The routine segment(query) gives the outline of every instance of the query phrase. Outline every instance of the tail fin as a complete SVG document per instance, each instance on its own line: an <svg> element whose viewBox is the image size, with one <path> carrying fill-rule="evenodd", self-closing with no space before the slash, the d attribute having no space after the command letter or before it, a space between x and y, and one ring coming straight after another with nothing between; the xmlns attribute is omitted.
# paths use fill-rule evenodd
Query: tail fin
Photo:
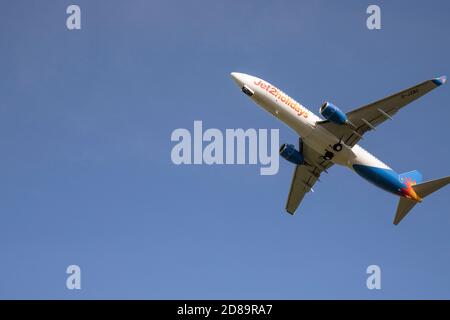
<svg viewBox="0 0 450 320"><path fill-rule="evenodd" d="M418 170L415 170L411 171L399 174L399 176L402 180L405 178L410 179L416 183L421 183L422 181L422 175Z"/></svg>
<svg viewBox="0 0 450 320"><path fill-rule="evenodd" d="M422 198L424 198L430 194L436 191L450 183L450 176L439 179L417 184L412 186L415 192ZM394 220L394 224L397 225L408 213L408 212L418 203L410 199L401 197L398 205L396 215Z"/></svg>

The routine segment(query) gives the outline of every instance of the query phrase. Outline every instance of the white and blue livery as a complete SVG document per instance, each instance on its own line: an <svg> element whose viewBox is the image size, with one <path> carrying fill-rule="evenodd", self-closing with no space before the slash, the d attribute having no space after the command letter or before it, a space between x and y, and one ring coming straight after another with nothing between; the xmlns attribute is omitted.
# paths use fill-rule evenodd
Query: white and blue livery
<svg viewBox="0 0 450 320"><path fill-rule="evenodd" d="M307 192L311 191L319 176L334 164L345 166L375 185L400 197L394 221L396 226L417 203L430 194L450 183L450 176L440 179L423 182L421 173L416 170L399 174L357 144L366 132L372 130L381 123L391 118L403 107L446 82L445 76L429 80L380 100L345 113L330 102L325 102L319 110L324 119L319 117L276 87L264 80L247 74L232 72L231 76L244 93L264 109L285 123L300 136L298 148L291 144L283 144L280 149L280 156L296 165L293 176L286 206L287 212L293 215Z"/></svg>

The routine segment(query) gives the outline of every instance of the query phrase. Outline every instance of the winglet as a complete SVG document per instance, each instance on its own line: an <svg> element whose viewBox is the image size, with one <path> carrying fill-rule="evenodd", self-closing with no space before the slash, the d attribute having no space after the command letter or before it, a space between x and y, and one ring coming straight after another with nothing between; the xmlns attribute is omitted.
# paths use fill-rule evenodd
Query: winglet
<svg viewBox="0 0 450 320"><path fill-rule="evenodd" d="M447 78L446 76L442 76L437 78L432 79L432 82L437 86L439 86L445 84L447 82Z"/></svg>

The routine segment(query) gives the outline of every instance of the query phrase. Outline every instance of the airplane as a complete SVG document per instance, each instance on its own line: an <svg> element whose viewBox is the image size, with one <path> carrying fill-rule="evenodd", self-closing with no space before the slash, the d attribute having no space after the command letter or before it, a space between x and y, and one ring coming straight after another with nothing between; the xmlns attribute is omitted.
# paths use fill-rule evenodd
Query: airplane
<svg viewBox="0 0 450 320"><path fill-rule="evenodd" d="M393 223L397 226L414 206L422 201L427 196L450 183L450 176L435 180L423 182L421 173L415 170L399 174L384 163L357 144L366 132L373 130L384 121L389 120L401 109L410 103L434 89L446 83L447 79L445 76L431 79L382 99L346 113L330 102L324 102L320 107L319 111L324 119L316 115L272 84L257 77L242 73L232 72L231 76L243 93L264 109L283 122L299 135L298 149L292 144L282 144L279 151L280 155L288 161L296 165L293 175L286 205L286 211L293 216L306 193L313 191L313 186L323 172L327 173L329 168L335 164L345 166L378 187L400 197Z"/></svg>

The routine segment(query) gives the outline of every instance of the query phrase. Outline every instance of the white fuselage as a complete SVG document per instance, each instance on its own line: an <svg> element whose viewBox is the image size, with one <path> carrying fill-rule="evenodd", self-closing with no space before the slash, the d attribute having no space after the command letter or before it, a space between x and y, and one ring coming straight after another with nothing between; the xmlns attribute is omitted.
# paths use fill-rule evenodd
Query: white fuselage
<svg viewBox="0 0 450 320"><path fill-rule="evenodd" d="M340 140L321 126L316 125L316 122L323 120L279 89L268 82L253 76L240 73L233 73L232 76L241 88L244 86L253 92L251 99L264 109L282 121L295 131L302 139L303 142L320 154L324 154L328 150L332 150L332 146ZM358 145L356 145L351 148L344 144L343 148L340 152L336 152L331 161L337 164L348 167L353 170L353 165L357 164L386 169L390 169L387 165L382 162Z"/></svg>

